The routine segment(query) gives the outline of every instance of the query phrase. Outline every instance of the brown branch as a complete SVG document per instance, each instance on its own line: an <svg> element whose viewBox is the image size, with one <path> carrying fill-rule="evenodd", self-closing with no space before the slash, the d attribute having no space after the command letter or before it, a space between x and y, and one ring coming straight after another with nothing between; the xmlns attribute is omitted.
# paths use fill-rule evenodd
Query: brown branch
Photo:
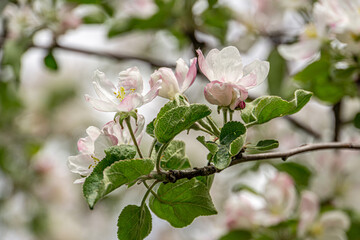
<svg viewBox="0 0 360 240"><path fill-rule="evenodd" d="M126 55L122 54L115 54L107 52L94 51L86 49L83 49L57 44L54 45L46 46L37 45L33 45L31 46L35 48L47 50L55 48L63 50L68 51L74 52L82 54L91 55L108 58L114 59L119 61L128 60L136 60L148 63L154 67L166 67L173 68L176 66L155 59L145 58L137 56Z"/></svg>
<svg viewBox="0 0 360 240"><path fill-rule="evenodd" d="M287 151L281 152L276 152L264 153L248 155L240 154L234 157L229 166L230 167L234 165L239 164L245 162L262 160L273 159L279 158L286 161L290 157L299 154L307 152L330 149L339 149L360 150L360 143L348 143L330 142L328 143L319 143L304 145ZM158 173L154 172L147 176L146 179L156 179L165 182L175 182L178 180L185 178L190 179L199 176L208 176L223 171L217 168L213 165L200 168L196 168L189 170L172 170L165 172Z"/></svg>
<svg viewBox="0 0 360 240"><path fill-rule="evenodd" d="M340 132L342 123L341 116L341 100L333 106L332 111L333 109L334 122L334 126L333 141L337 142L338 141L339 141L340 136Z"/></svg>
<svg viewBox="0 0 360 240"><path fill-rule="evenodd" d="M303 131L312 136L316 139L320 139L321 138L321 134L317 132L311 128L303 124L297 120L289 116L287 116L283 117L296 127Z"/></svg>

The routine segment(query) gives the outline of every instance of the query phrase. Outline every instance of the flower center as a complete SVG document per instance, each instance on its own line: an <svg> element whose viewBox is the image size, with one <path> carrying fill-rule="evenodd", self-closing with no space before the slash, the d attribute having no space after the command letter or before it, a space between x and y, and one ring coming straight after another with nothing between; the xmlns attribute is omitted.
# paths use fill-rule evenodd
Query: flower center
<svg viewBox="0 0 360 240"><path fill-rule="evenodd" d="M99 159L92 155L91 156L92 160L93 158L93 164L90 164L88 168L88 169L92 168L96 168L94 167L101 161Z"/></svg>
<svg viewBox="0 0 360 240"><path fill-rule="evenodd" d="M115 90L113 93L116 97L118 99L121 101L128 95L135 92L136 89L135 88L131 88L129 91L126 91L124 87L120 87L120 91L119 89L116 93Z"/></svg>
<svg viewBox="0 0 360 240"><path fill-rule="evenodd" d="M306 32L304 32L307 37L310 38L315 38L319 35L317 35L317 31L315 25L311 24L310 24L306 26L305 31Z"/></svg>

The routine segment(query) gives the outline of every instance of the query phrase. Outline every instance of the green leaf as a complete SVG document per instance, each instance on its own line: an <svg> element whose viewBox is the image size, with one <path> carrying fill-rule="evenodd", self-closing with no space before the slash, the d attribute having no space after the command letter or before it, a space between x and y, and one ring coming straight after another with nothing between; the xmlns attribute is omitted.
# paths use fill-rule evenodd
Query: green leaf
<svg viewBox="0 0 360 240"><path fill-rule="evenodd" d="M340 101L343 96L347 95L352 96L356 94L356 87L352 78L352 69L336 69L332 61L333 57L325 50L323 49L321 53L321 58L317 61L313 62L300 72L294 76L294 80L301 84L301 87L305 89L313 92L315 96L321 100L329 103L334 104Z"/></svg>
<svg viewBox="0 0 360 240"><path fill-rule="evenodd" d="M231 156L227 147L223 145L219 145L219 149L215 155L214 154L213 162L216 168L221 169L223 169L227 167L231 162Z"/></svg>
<svg viewBox="0 0 360 240"><path fill-rule="evenodd" d="M208 0L209 7L212 8L216 3L217 5L218 0Z"/></svg>
<svg viewBox="0 0 360 240"><path fill-rule="evenodd" d="M150 135L151 137L155 138L154 129L155 131L154 125L154 121L157 119L153 119L147 126L146 129L146 133Z"/></svg>
<svg viewBox="0 0 360 240"><path fill-rule="evenodd" d="M181 106L189 106L189 104L182 95L178 95L176 99L173 100L168 102L162 107L157 115L157 116L154 120L154 125L156 125L157 121L157 119L160 119L165 113L174 108Z"/></svg>
<svg viewBox="0 0 360 240"><path fill-rule="evenodd" d="M211 174L213 175L203 176L197 176L196 179L204 184L205 184L205 185L210 191L215 175L216 174Z"/></svg>
<svg viewBox="0 0 360 240"><path fill-rule="evenodd" d="M170 143L167 147L162 158L161 159L161 167L166 170L167 170L175 169L180 170L192 167L190 165L190 164L189 160L185 153L185 143L182 141L174 140L170 142Z"/></svg>
<svg viewBox="0 0 360 240"><path fill-rule="evenodd" d="M151 214L147 206L145 204L139 207L135 205L129 205L124 208L119 216L117 225L118 227L118 231L117 235L119 240L141 240L150 234L152 227L152 219Z"/></svg>
<svg viewBox="0 0 360 240"><path fill-rule="evenodd" d="M226 39L228 27L228 21L232 18L232 14L231 10L223 6L217 6L215 7L210 5L201 15L201 18L203 22L203 24L201 27L204 32L209 34L215 37L220 40L221 43L224 44Z"/></svg>
<svg viewBox="0 0 360 240"><path fill-rule="evenodd" d="M243 230L233 230L228 233L220 238L220 240L247 240L252 239L252 234L250 232Z"/></svg>
<svg viewBox="0 0 360 240"><path fill-rule="evenodd" d="M142 171L140 177L142 175L148 174L148 168L150 168L148 161L136 160L124 160L133 158L136 154L136 150L134 146L128 145L117 146L111 147L106 150L106 157L97 164L93 171L86 179L83 186L83 193L88 203L90 208L92 209L96 202L101 198L115 189L120 186L118 182L113 182L113 177L109 179L110 176L107 176L106 171L114 169L117 165L113 166L114 163L118 163L125 168L128 167L127 171L122 177L128 177L129 181L121 184L124 184L136 179L138 173L131 168L135 167L139 167L138 171ZM150 159L152 167L154 165ZM122 168L118 171L121 173ZM131 178L135 177L134 179Z"/></svg>
<svg viewBox="0 0 360 240"><path fill-rule="evenodd" d="M293 178L295 182L297 187L300 189L304 189L309 185L309 181L311 176L311 172L308 168L303 165L293 162L285 162L287 163L283 163L275 165L276 168L280 171L286 172L287 173Z"/></svg>
<svg viewBox="0 0 360 240"><path fill-rule="evenodd" d="M238 154L242 149L246 140L246 134L244 134L240 136L233 141L231 143L229 149L229 153L230 151L231 156L234 156Z"/></svg>
<svg viewBox="0 0 360 240"><path fill-rule="evenodd" d="M354 119L354 125L355 127L360 129L360 113L357 113Z"/></svg>
<svg viewBox="0 0 360 240"><path fill-rule="evenodd" d="M264 151L266 151L277 148L279 146L279 142L276 140L271 139L267 140L263 140L259 141L256 145L252 145L250 144L246 146L247 150Z"/></svg>
<svg viewBox="0 0 360 240"><path fill-rule="evenodd" d="M194 219L199 216L204 216L218 214L211 200L208 189L203 183L193 179L190 180L182 179L174 183L161 184L157 192L159 199L151 195L149 204L151 209L158 217L167 221L174 227L180 228L188 225L193 222Z"/></svg>
<svg viewBox="0 0 360 240"><path fill-rule="evenodd" d="M271 67L269 71L268 78L268 89L270 94L272 95L283 96L282 94L283 88L283 80L287 73L287 63L285 59L280 55L276 48L274 48L270 54L268 58Z"/></svg>
<svg viewBox="0 0 360 240"><path fill-rule="evenodd" d="M241 116L245 123L249 126L256 124L261 124L269 121L275 118L293 114L301 110L306 104L311 99L312 93L301 89L295 91L294 95L294 99L291 101L287 101L277 96L266 96L258 98L251 102L247 104L246 108L242 110Z"/></svg>
<svg viewBox="0 0 360 240"><path fill-rule="evenodd" d="M210 141L205 141L205 137L203 136L198 136L196 139L206 147L212 155L215 155L216 153L219 149L218 145L214 142Z"/></svg>
<svg viewBox="0 0 360 240"><path fill-rule="evenodd" d="M198 104L192 104L189 106L180 106L172 109L166 112L156 120L155 125L155 135L159 142L166 143L173 139L176 135L192 126L195 122L209 115L211 111L206 105Z"/></svg>
<svg viewBox="0 0 360 240"><path fill-rule="evenodd" d="M231 121L225 124L221 130L220 137L220 144L228 146L232 142L240 136L246 133L246 129L244 125L241 122Z"/></svg>
<svg viewBox="0 0 360 240"><path fill-rule="evenodd" d="M52 52L53 51L49 51L47 55L45 56L44 61L45 66L49 69L54 71L58 70L58 65L56 60Z"/></svg>

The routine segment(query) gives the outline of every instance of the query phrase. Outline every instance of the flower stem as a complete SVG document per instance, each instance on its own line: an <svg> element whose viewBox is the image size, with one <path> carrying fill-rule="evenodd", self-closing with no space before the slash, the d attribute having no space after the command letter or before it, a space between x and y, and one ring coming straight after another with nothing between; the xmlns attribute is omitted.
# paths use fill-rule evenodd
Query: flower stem
<svg viewBox="0 0 360 240"><path fill-rule="evenodd" d="M155 139L154 139L150 148L149 153L149 158L151 158L153 150L156 144L157 140Z"/></svg>
<svg viewBox="0 0 360 240"><path fill-rule="evenodd" d="M158 174L161 174L161 167L160 169L161 158L162 154L168 145L170 143L167 143L163 144L160 148L157 156L156 165L156 170Z"/></svg>
<svg viewBox="0 0 360 240"><path fill-rule="evenodd" d="M223 108L222 110L223 112L223 116L224 126L226 124L228 120L227 119L227 108Z"/></svg>
<svg viewBox="0 0 360 240"><path fill-rule="evenodd" d="M159 184L159 181L155 181L149 188L149 186L145 181L143 182L146 188L148 189L143 198L141 203L141 207L143 207L148 196L151 191L154 195L154 192L152 190L152 189L158 182Z"/></svg>
<svg viewBox="0 0 360 240"><path fill-rule="evenodd" d="M235 112L231 110L229 112L229 116L231 122L233 119L233 112Z"/></svg>
<svg viewBox="0 0 360 240"><path fill-rule="evenodd" d="M220 136L220 131L216 124L211 117L207 116L209 117L206 117L207 120L211 127L213 132L214 132L214 135L218 137Z"/></svg>
<svg viewBox="0 0 360 240"><path fill-rule="evenodd" d="M135 136L132 129L130 121L130 117L127 117L125 120L126 123L130 134L134 144L136 148L140 158L143 158L143 156L139 147Z"/></svg>

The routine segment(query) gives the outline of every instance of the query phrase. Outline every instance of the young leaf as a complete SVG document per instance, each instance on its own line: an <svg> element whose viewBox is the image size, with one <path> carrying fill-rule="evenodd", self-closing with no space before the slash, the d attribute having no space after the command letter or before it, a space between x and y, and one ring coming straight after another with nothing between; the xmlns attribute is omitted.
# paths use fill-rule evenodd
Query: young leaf
<svg viewBox="0 0 360 240"><path fill-rule="evenodd" d="M246 129L242 123L241 122L231 121L225 124L221 130L220 137L220 143L227 146L236 139L240 136L246 133Z"/></svg>
<svg viewBox="0 0 360 240"><path fill-rule="evenodd" d="M154 119L147 125L146 129L146 133L150 135L151 137L155 138L154 129L154 123L156 119Z"/></svg>
<svg viewBox="0 0 360 240"><path fill-rule="evenodd" d="M176 99L173 100L168 102L162 107L157 115L157 116L154 120L154 125L156 125L157 121L157 119L159 119L168 111L174 108L181 106L189 106L189 105L186 100L185 100L183 96L179 95L178 95Z"/></svg>
<svg viewBox="0 0 360 240"><path fill-rule="evenodd" d="M128 183L143 175L150 173L154 166L152 160L141 160L137 159L133 160L123 160L126 159L133 158L136 153L134 146L124 145L121 148L111 147L111 151L106 151L106 157L98 163L91 174L86 179L83 186L83 193L91 209L93 208L96 202L107 194L124 184Z"/></svg>
<svg viewBox="0 0 360 240"><path fill-rule="evenodd" d="M246 108L242 110L241 116L244 121L248 126L256 124L261 124L269 121L275 118L293 114L301 110L306 104L310 99L313 93L303 90L295 90L294 97L293 101L286 101L279 97L275 96L266 96L258 98L251 102L247 104Z"/></svg>
<svg viewBox="0 0 360 240"><path fill-rule="evenodd" d="M243 147L246 140L246 134L244 134L240 136L233 141L231 143L229 149L229 153L230 151L231 156L235 156L236 155L240 152Z"/></svg>
<svg viewBox="0 0 360 240"><path fill-rule="evenodd" d="M163 114L160 118L158 116L155 125L155 135L159 142L163 143L167 143L182 131L187 129L197 121L209 115L211 111L206 105L198 104L192 104L189 106L181 106L173 108Z"/></svg>
<svg viewBox="0 0 360 240"><path fill-rule="evenodd" d="M58 65L56 60L52 52L53 51L49 51L47 55L46 57L45 55L44 62L45 66L49 69L54 71L58 70Z"/></svg>
<svg viewBox="0 0 360 240"><path fill-rule="evenodd" d="M217 214L217 212L211 200L208 189L203 183L193 179L190 180L182 179L174 183L161 184L157 192L158 199L152 195L149 201L150 208L158 217L167 221L174 227L180 228L189 225L196 217Z"/></svg>
<svg viewBox="0 0 360 240"><path fill-rule="evenodd" d="M150 212L145 203L143 206L129 205L124 208L119 216L117 225L118 227L118 231L117 235L119 240L141 240L150 234L152 227L152 220Z"/></svg>
<svg viewBox="0 0 360 240"><path fill-rule="evenodd" d="M196 179L204 184L205 184L205 185L210 191L215 175L213 174L214 175L202 176L197 176Z"/></svg>
<svg viewBox="0 0 360 240"><path fill-rule="evenodd" d="M221 169L223 169L227 167L231 162L231 156L227 147L223 145L219 145L219 149L215 155L213 159L213 162L216 168Z"/></svg>
<svg viewBox="0 0 360 240"><path fill-rule="evenodd" d="M218 145L214 142L209 141L205 141L205 137L203 136L198 136L196 139L206 147L212 155L215 155L216 153L219 149Z"/></svg>
<svg viewBox="0 0 360 240"><path fill-rule="evenodd" d="M170 142L170 143L164 152L164 154L162 158L161 159L161 167L166 170L175 169L181 170L182 169L191 168L190 163L188 158L186 157L185 152L185 143L182 141L174 140Z"/></svg>
<svg viewBox="0 0 360 240"><path fill-rule="evenodd" d="M259 141L256 145L250 145L250 144L245 147L250 150L261 151L266 151L277 148L279 146L279 142L276 140L270 139L268 140L263 140Z"/></svg>

